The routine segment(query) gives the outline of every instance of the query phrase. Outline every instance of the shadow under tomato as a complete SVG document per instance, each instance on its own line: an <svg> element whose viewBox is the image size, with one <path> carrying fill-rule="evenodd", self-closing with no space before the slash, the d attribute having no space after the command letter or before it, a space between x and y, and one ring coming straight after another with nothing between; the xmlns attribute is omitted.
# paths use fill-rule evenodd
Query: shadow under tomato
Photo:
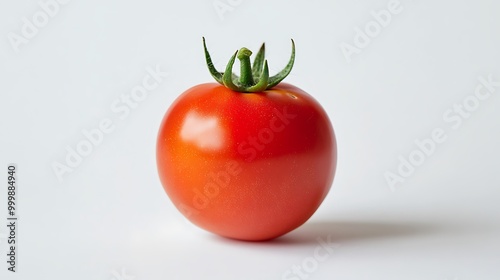
<svg viewBox="0 0 500 280"><path fill-rule="evenodd" d="M311 221L306 223L297 229L283 236L267 241L244 241L225 238L213 235L213 238L220 242L229 243L235 243L242 245L270 247L303 246L318 245L318 238L327 239L331 242L343 244L354 242L357 243L384 239L403 238L431 234L442 231L443 227L435 224L414 222L389 222L385 221L381 222L373 221Z"/></svg>
<svg viewBox="0 0 500 280"><path fill-rule="evenodd" d="M290 233L275 240L277 242L285 242L291 244L312 243L317 244L317 238L321 237L324 238L331 236L331 241L337 243L341 243L360 242L384 239L400 238L430 234L441 230L443 228L437 225L428 223L406 222L389 222L385 221L381 222L373 221L326 221L316 222L312 221L305 224L301 227Z"/></svg>

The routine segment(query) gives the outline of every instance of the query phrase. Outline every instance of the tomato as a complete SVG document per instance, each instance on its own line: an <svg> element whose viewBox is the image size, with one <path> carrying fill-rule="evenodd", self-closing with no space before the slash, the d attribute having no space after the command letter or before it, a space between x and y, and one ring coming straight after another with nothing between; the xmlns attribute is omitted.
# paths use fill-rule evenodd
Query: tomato
<svg viewBox="0 0 500 280"><path fill-rule="evenodd" d="M313 97L293 85L281 83L269 89L256 92L240 92L216 83L206 83L189 88L175 100L166 113L160 127L157 142L157 162L159 177L166 192L173 203L191 222L208 231L225 237L252 241L273 239L299 227L311 217L325 198L333 181L336 167L336 142L333 129L326 112Z"/></svg>

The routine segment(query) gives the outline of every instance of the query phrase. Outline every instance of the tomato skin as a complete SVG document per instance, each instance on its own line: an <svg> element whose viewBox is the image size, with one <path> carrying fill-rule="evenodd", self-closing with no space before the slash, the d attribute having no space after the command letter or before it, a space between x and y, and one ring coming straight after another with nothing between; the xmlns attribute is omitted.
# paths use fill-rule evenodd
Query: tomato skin
<svg viewBox="0 0 500 280"><path fill-rule="evenodd" d="M260 93L242 93L233 91L215 83L208 83L192 87L179 96L169 108L161 124L157 141L157 163L160 179L167 194L178 209L193 223L206 230L225 237L253 241L273 239L298 227L309 219L327 195L334 178L337 158L336 140L332 126L326 113L318 102L312 97L297 87L284 83Z"/></svg>

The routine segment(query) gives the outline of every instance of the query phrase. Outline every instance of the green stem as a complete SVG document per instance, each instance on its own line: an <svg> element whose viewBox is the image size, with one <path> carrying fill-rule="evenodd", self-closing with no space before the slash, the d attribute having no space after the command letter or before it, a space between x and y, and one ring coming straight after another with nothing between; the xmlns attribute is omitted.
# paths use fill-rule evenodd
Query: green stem
<svg viewBox="0 0 500 280"><path fill-rule="evenodd" d="M242 86L247 87L252 86L254 83L250 59L250 57L252 53L249 49L245 48L241 48L238 53L237 57L240 61L240 79L239 81Z"/></svg>
<svg viewBox="0 0 500 280"><path fill-rule="evenodd" d="M229 61L224 72L220 72L215 69L205 43L205 39L203 37L203 43L206 62L211 75L215 78L215 80L232 90L240 92L261 92L272 88L281 82L291 71L295 60L295 45L292 39L292 53L289 61L283 70L270 78L267 60L265 60L265 46L263 43L256 56L252 68L250 61L251 51L246 48L242 48L238 51L236 51ZM233 66L236 58L240 59L240 66L241 76L239 77L232 72Z"/></svg>

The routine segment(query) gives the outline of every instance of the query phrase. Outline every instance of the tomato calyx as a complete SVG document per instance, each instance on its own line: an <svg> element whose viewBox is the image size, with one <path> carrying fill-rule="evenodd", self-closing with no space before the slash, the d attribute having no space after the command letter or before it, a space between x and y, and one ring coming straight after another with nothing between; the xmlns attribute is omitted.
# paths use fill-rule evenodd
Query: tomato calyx
<svg viewBox="0 0 500 280"><path fill-rule="evenodd" d="M244 47L234 53L228 63L224 72L219 72L213 64L205 42L205 38L203 36L203 43L206 62L210 73L217 82L232 90L239 92L260 92L271 88L279 84L284 79L285 79L292 70L295 58L295 44L292 38L292 53L288 63L285 68L275 75L270 77L267 60L264 59L265 55L265 44L263 43L256 55L252 66L249 58L253 53L248 49ZM240 62L240 77L233 73L233 67L236 57Z"/></svg>

